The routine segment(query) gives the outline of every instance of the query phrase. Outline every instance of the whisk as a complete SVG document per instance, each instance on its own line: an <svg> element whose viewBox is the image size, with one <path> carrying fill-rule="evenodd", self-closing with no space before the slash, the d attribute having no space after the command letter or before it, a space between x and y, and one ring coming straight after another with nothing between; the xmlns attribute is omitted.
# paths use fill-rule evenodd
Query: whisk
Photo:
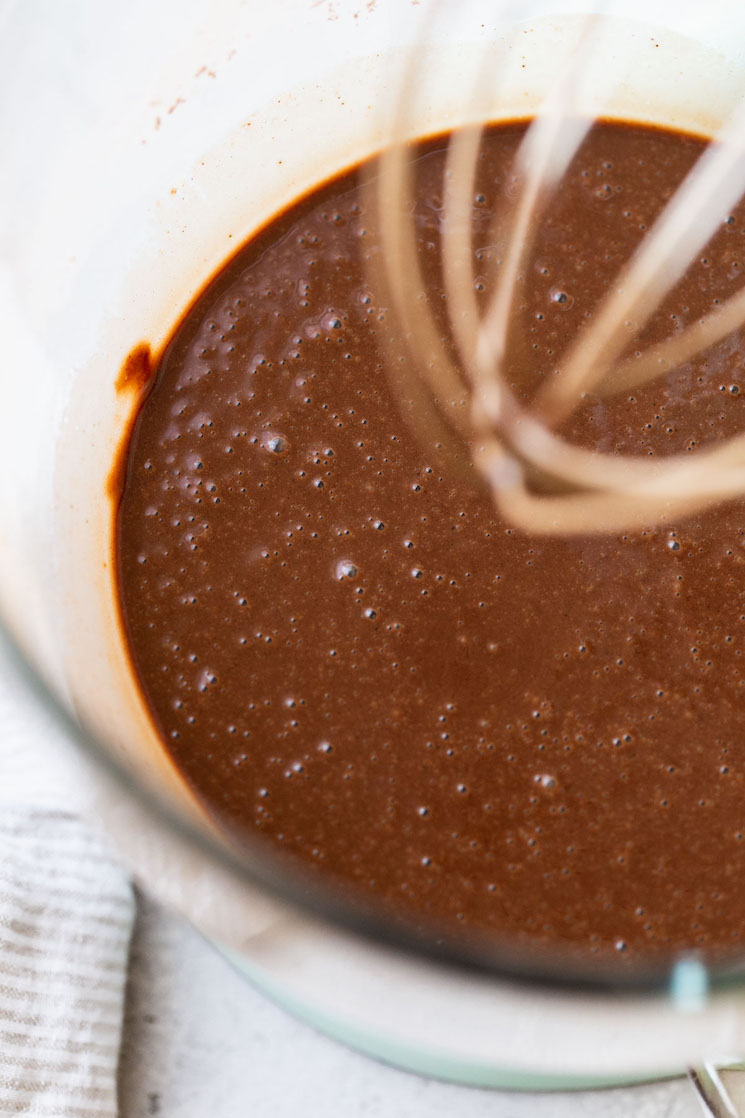
<svg viewBox="0 0 745 1118"><path fill-rule="evenodd" d="M600 453L570 443L555 430L592 393L603 397L626 391L670 372L745 323L745 288L693 325L635 357L624 358L625 351L745 190L745 104L737 106L625 265L615 285L559 360L559 375L541 385L529 406L522 405L509 385L509 330L524 269L538 224L593 121L581 108L586 85L599 80L594 61L608 24L602 15L586 19L578 44L523 137L511 169L515 189L495 217L494 231L508 229L502 265L492 276L493 292L482 310L475 295L475 264L471 241L471 207L483 124L468 125L450 135L443 182L442 258L445 296L456 354L451 357L442 343L441 330L428 300L419 296L425 286L410 209L402 202L412 197L413 173L406 142L394 142L381 157L377 193L382 242L383 280L411 349L400 391L410 399L417 428L446 452L466 451L493 494L495 504L508 521L534 534L612 533L662 523L745 494L745 434L692 453L656 458ZM415 94L418 69L410 65L398 101L406 106ZM401 111L396 127L401 136L405 123Z"/></svg>

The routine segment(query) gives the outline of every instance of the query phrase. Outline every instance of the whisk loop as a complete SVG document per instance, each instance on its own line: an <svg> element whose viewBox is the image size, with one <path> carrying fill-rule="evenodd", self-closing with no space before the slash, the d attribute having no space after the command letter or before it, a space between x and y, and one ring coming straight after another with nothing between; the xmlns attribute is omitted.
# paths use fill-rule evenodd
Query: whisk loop
<svg viewBox="0 0 745 1118"><path fill-rule="evenodd" d="M457 461L467 455L487 484L505 518L530 532L559 534L617 532L665 522L745 494L745 435L690 453L654 458L596 452L571 444L555 430L592 393L605 398L667 374L745 323L745 289L698 322L632 359L623 354L745 191L745 104L738 106L663 210L588 323L560 359L560 373L539 388L529 408L520 403L507 380L510 364L510 330L519 289L538 225L594 120L580 109L587 84L602 85L596 50L607 30L602 17L589 17L550 94L524 134L512 166L513 197L504 197L491 231L493 241L506 228L506 248L498 275L493 271L494 292L483 309L476 298L471 209L483 132L482 123L454 131L448 145L443 188L442 267L453 353L443 345L442 330L426 298L413 221L404 201L413 195L413 171L404 142L395 143L381 156L378 196L385 282L410 349L399 389L418 434ZM408 104L416 88L417 69L409 69L399 104Z"/></svg>

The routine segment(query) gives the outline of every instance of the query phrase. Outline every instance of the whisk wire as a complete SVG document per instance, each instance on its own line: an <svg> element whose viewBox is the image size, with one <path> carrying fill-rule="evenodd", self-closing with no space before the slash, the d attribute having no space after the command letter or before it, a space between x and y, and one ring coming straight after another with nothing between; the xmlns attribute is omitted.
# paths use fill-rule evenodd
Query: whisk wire
<svg viewBox="0 0 745 1118"><path fill-rule="evenodd" d="M651 380L737 329L745 320L745 290L679 335L657 345L637 359L622 359L634 335L641 331L745 189L745 149L738 140L745 132L745 104L738 107L670 200L583 331L560 359L561 372L537 392L530 407L520 404L508 382L510 328L539 221L592 124L593 117L581 111L589 84L596 94L612 76L612 70L599 81L597 60L607 25L598 15L589 17L548 98L528 128L512 165L517 197L504 199L491 228L491 239L507 240L502 264L489 276L494 292L482 313L475 291L472 213L482 126L469 126L453 133L447 154L443 195L442 265L451 340L446 344L441 323L428 300L412 214L414 175L405 143L403 113L416 92L418 69L412 66L404 79L394 143L381 158L378 193L384 276L412 358L404 370L411 417L421 437L446 449L458 441L490 488L501 512L519 526L536 533L606 532L662 522L745 493L745 434L716 446L650 461L648 456L606 454L573 445L554 430L592 390L605 396Z"/></svg>
<svg viewBox="0 0 745 1118"><path fill-rule="evenodd" d="M705 246L728 211L741 197L745 188L745 149L740 141L745 132L745 103L735 111L715 142L708 147L666 206L622 273L615 288L597 311L589 328L581 334L563 363L561 375L548 385L537 402L541 413L554 425L571 413L582 396L600 382L631 340L630 326L638 333L688 268L693 257Z"/></svg>

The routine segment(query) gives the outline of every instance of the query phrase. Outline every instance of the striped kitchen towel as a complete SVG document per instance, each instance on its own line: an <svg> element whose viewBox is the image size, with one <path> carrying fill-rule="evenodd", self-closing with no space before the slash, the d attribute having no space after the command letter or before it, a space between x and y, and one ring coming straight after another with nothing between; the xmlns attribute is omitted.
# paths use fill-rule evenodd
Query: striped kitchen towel
<svg viewBox="0 0 745 1118"><path fill-rule="evenodd" d="M135 904L129 880L93 831L75 817L54 809L24 809L3 803L0 807L0 1116L17 1114L50 1118L114 1118L117 1113L116 1079L121 1035L127 963Z"/></svg>

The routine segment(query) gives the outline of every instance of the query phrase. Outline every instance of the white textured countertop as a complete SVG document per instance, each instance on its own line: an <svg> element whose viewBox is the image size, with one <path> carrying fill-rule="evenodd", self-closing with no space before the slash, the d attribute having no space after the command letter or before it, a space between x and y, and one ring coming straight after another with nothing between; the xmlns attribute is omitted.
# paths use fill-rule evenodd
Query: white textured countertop
<svg viewBox="0 0 745 1118"><path fill-rule="evenodd" d="M315 1118L591 1118L698 1118L702 1112L690 1086L682 1081L611 1091L537 1095L480 1090L431 1081L388 1067L349 1050L287 1015L241 978L197 933L147 900L142 900L132 950L129 992L120 1076L122 1118Z"/></svg>

